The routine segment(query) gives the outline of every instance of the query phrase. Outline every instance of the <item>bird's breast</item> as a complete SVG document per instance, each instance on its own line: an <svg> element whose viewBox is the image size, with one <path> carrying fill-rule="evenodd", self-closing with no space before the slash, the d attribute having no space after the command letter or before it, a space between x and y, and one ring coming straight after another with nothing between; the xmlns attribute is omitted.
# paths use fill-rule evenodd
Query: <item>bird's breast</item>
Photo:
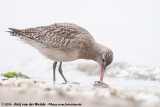
<svg viewBox="0 0 160 107"><path fill-rule="evenodd" d="M61 50L53 48L52 49L50 48L40 48L42 49L38 49L43 55L52 60L54 60L60 62L60 61L64 62L76 60L79 58L79 51L75 49L76 50Z"/></svg>

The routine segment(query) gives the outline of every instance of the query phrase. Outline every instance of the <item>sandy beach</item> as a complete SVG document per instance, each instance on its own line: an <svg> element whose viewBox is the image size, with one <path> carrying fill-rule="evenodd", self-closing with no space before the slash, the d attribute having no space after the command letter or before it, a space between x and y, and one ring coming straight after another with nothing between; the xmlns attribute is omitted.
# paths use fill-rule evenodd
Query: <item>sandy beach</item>
<svg viewBox="0 0 160 107"><path fill-rule="evenodd" d="M105 88L94 86L92 85L94 84L87 84L85 85L72 83L70 84L58 84L46 82L40 82L33 80L8 80L2 81L1 79L0 84L0 96L1 106L8 106L13 107L18 106L18 104L22 106L31 106L30 102L31 103L35 106L41 105L42 106L72 106L93 107L104 107L108 106L113 107L136 107L149 107L153 106L158 107L159 105L160 98L159 94L154 93L146 91L130 90L125 90L111 87Z"/></svg>
<svg viewBox="0 0 160 107"><path fill-rule="evenodd" d="M65 106L72 107L160 107L160 46L160 13L160 0L100 0L102 1L94 0L13 0L1 0L0 5L0 12L1 16L0 23L1 27L0 28L0 107L61 107ZM59 61L57 65L56 72L56 82L53 82L53 64L56 59L51 60L44 56L35 48L16 37L12 36L7 32L9 27L22 30L28 28L34 28L40 26L47 26L55 23L73 23L82 27L88 31L92 35L96 42L110 48L113 52L113 62L108 66L107 66L104 74L103 83L99 83L101 66L96 62L89 60L79 59L74 61L68 60L71 62L63 62L65 60L59 60L63 61L62 68L64 75L68 82L65 84L63 79L58 71ZM19 72L30 77L30 79L14 78L6 78L1 75L10 72ZM57 39L56 44L60 42L64 45L68 44L68 41L72 41L72 37L68 37L67 42L61 42L66 39ZM29 37L31 40L39 35L52 34L47 32L42 33L37 33L37 36ZM48 38L41 41L47 40L46 43L52 43L53 38ZM78 54L67 54L72 57L81 56ZM84 53L95 53L91 51L98 48L96 47ZM28 35L28 33L36 33L34 32L30 31L23 34ZM50 56L59 55L59 53L54 53ZM58 35L64 33L57 30ZM78 34L78 38L81 38L82 34ZM98 56L103 62L103 54L102 57ZM70 49L66 52L70 52L73 49ZM77 42L79 47L81 43ZM86 39L82 40L87 43ZM38 46L36 42L34 46ZM63 56L65 59L68 58ZM68 31L67 29L63 31Z"/></svg>
<svg viewBox="0 0 160 107"><path fill-rule="evenodd" d="M159 76L160 72L159 71L159 67L144 66L140 66L132 65L125 63L114 63L109 66L106 71L104 79L104 84L99 84L95 81L99 81L99 71L98 73L99 68L98 64L94 63L83 62L72 62L64 64L64 72L66 76L70 83L65 84L62 78L57 74L57 79L56 83L52 82L52 74L51 69L49 65L50 62L46 62L41 65L41 62L35 59L28 61L21 62L14 60L14 65L6 65L10 68L2 69L7 67L5 66L1 67L2 74L11 69L15 66L19 66L18 71L22 71L22 73L29 75L32 79L15 79L15 78L4 80L2 79L7 79L1 76L0 85L0 99L1 107L7 106L11 107L24 106L43 106L41 107L50 106L48 107L55 106L71 106L94 107L107 107L105 106L114 107L157 107L159 106L160 96L160 89ZM32 69L33 62L37 64L37 66L41 66L40 68L36 67ZM27 62L29 69L21 65L26 65ZM38 71L33 72L35 68ZM86 67L90 65L92 67Z"/></svg>
<svg viewBox="0 0 160 107"><path fill-rule="evenodd" d="M0 102L2 107L7 106L12 107L23 106L27 107L28 106L39 106L43 107L47 106L51 107L52 106L71 106L94 107L136 107L158 107L160 100L160 93L159 89L160 89L158 80L153 80L151 76L147 80L143 78L134 77L130 77L130 72L126 75L119 77L120 73L122 76L124 72L128 67L135 68L135 66L131 66L122 67L123 64L119 65L120 66L119 70L116 63L111 66L112 69L108 69L108 75L107 73L104 80L104 84L99 84L95 81L98 77L98 74L92 70L93 75L88 72L82 73L84 72L76 71L80 74L77 76L73 73L69 72L65 73L72 76L73 81L66 84L59 80L55 83L50 81L41 81L37 79L15 79L1 80L5 78L1 77L0 84ZM114 72L114 77L109 73L114 69L115 72L118 71L117 76ZM144 69L144 67L136 67L140 70ZM80 64L80 68L81 68L87 65ZM139 72L135 71L134 75L138 75ZM74 78L77 78L78 82L74 82ZM50 75L49 73L45 75ZM88 70L89 71L92 69Z"/></svg>

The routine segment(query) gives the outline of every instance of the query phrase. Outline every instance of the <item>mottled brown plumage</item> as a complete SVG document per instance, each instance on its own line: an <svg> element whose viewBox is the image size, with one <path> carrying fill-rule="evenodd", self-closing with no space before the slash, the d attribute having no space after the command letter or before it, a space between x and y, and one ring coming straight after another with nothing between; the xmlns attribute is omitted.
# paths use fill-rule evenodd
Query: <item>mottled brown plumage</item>
<svg viewBox="0 0 160 107"><path fill-rule="evenodd" d="M43 26L34 28L30 28L22 30L20 30L11 28L9 29L13 31L9 31L13 36L17 36L18 37L22 40L36 48L44 55L50 59L60 62L76 60L77 59L86 59L93 60L97 62L101 65L102 69L103 72L104 70L108 64L109 65L112 61L113 59L113 55L112 50L102 45L97 43L88 31L81 27L74 24L68 23L55 23L55 24L48 26ZM101 77L103 77L103 73L102 71L102 73ZM101 78L101 82L103 79L104 78Z"/></svg>

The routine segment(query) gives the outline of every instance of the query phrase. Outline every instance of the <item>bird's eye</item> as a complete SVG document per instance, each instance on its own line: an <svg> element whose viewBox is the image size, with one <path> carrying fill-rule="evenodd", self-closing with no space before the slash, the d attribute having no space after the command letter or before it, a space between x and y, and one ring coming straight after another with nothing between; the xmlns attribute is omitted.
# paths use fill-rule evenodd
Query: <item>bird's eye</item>
<svg viewBox="0 0 160 107"><path fill-rule="evenodd" d="M102 59L103 63L105 60L106 59Z"/></svg>

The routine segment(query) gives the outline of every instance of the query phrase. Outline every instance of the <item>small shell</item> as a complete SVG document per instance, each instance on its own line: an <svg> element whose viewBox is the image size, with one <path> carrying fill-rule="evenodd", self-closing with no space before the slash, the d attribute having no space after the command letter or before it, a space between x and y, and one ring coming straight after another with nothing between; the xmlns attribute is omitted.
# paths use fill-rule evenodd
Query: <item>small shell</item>
<svg viewBox="0 0 160 107"><path fill-rule="evenodd" d="M11 87L16 86L14 85L16 84L11 81L7 80L3 82L3 86L7 87Z"/></svg>
<svg viewBox="0 0 160 107"><path fill-rule="evenodd" d="M94 86L102 88L108 88L109 86L109 85L101 81L95 81L94 84Z"/></svg>

